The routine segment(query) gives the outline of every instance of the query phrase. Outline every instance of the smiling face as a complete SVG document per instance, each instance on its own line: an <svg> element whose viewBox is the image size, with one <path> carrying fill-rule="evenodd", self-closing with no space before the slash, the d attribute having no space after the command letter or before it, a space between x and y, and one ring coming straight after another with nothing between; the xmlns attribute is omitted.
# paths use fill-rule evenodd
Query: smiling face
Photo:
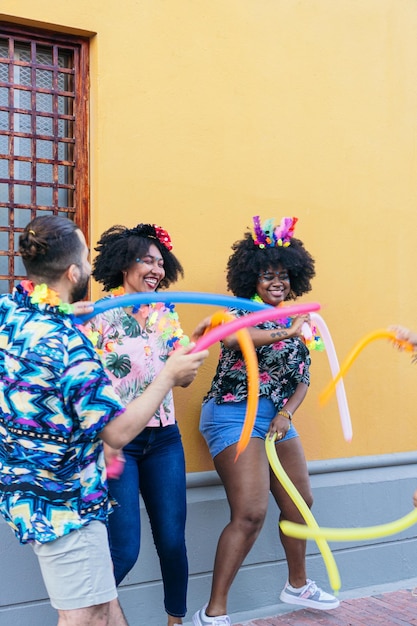
<svg viewBox="0 0 417 626"><path fill-rule="evenodd" d="M133 262L129 269L123 273L123 286L126 293L138 293L155 291L158 287L162 279L165 277L164 262L157 247L153 244L151 244L146 254L142 255L142 257Z"/></svg>
<svg viewBox="0 0 417 626"><path fill-rule="evenodd" d="M264 272L260 273L258 279L256 289L258 296L262 299L264 303L276 306L283 302L288 296L291 290L289 276L286 270L280 265L275 268L269 268Z"/></svg>

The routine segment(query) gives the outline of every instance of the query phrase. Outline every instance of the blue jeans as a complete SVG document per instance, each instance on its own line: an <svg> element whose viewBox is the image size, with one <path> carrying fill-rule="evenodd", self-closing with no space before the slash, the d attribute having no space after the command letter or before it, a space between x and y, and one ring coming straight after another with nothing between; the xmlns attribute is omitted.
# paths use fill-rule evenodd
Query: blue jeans
<svg viewBox="0 0 417 626"><path fill-rule="evenodd" d="M175 617L184 617L186 613L186 599L188 580L188 563L185 542L186 500L186 481L184 453L180 434L177 424L164 427L148 427L123 449L126 460L123 473L118 480L109 480L109 493L116 499L119 505L109 517L109 540L117 586L136 563L140 548L140 521L139 490L144 501L151 525L154 542L159 557L164 589L164 601L166 613Z"/></svg>

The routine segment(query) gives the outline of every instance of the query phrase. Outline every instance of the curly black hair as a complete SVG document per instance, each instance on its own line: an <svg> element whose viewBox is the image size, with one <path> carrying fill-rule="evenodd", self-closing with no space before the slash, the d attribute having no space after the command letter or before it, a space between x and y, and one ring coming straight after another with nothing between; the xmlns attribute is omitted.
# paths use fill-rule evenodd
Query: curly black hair
<svg viewBox="0 0 417 626"><path fill-rule="evenodd" d="M150 245L153 244L158 248L164 263L165 277L161 280L159 287L166 288L172 283L177 281L179 276L183 277L184 273L182 265L173 253L158 239L155 225L142 223L130 229L124 226L118 225L113 226L102 234L95 249L98 253L94 261L92 274L95 280L103 285L107 291L123 285L123 273L139 258L143 257L148 253Z"/></svg>
<svg viewBox="0 0 417 626"><path fill-rule="evenodd" d="M299 296L311 290L311 280L315 275L315 263L313 258L300 240L293 237L289 246L261 247L255 244L251 232L247 232L242 240L235 242L232 247L233 253L229 258L227 265L227 287L235 296L248 299L255 296L259 273L269 270L275 271L280 265L289 273L291 289L287 299L295 299Z"/></svg>

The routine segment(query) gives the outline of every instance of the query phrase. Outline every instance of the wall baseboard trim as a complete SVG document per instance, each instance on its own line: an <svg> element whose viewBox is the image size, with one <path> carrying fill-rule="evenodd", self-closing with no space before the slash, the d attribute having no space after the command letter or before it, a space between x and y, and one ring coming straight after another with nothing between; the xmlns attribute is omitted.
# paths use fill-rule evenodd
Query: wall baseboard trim
<svg viewBox="0 0 417 626"><path fill-rule="evenodd" d="M405 452L380 455L360 456L356 457L313 461L308 461L308 467L310 475L328 474L338 472L345 472L396 466L412 465L417 464L417 452ZM216 471L212 471L187 473L187 489L197 488L222 485Z"/></svg>

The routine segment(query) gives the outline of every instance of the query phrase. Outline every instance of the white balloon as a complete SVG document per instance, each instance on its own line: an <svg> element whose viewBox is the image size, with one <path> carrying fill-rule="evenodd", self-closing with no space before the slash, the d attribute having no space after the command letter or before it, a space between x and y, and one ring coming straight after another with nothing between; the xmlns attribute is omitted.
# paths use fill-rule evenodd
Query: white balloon
<svg viewBox="0 0 417 626"><path fill-rule="evenodd" d="M335 378L339 372L340 368L334 344L328 328L322 317L317 313L311 311L310 316L311 320L317 327L323 340L326 350L333 379ZM336 394L343 433L345 440L349 442L352 440L353 433L351 419L345 390L343 381L341 378L336 385Z"/></svg>

